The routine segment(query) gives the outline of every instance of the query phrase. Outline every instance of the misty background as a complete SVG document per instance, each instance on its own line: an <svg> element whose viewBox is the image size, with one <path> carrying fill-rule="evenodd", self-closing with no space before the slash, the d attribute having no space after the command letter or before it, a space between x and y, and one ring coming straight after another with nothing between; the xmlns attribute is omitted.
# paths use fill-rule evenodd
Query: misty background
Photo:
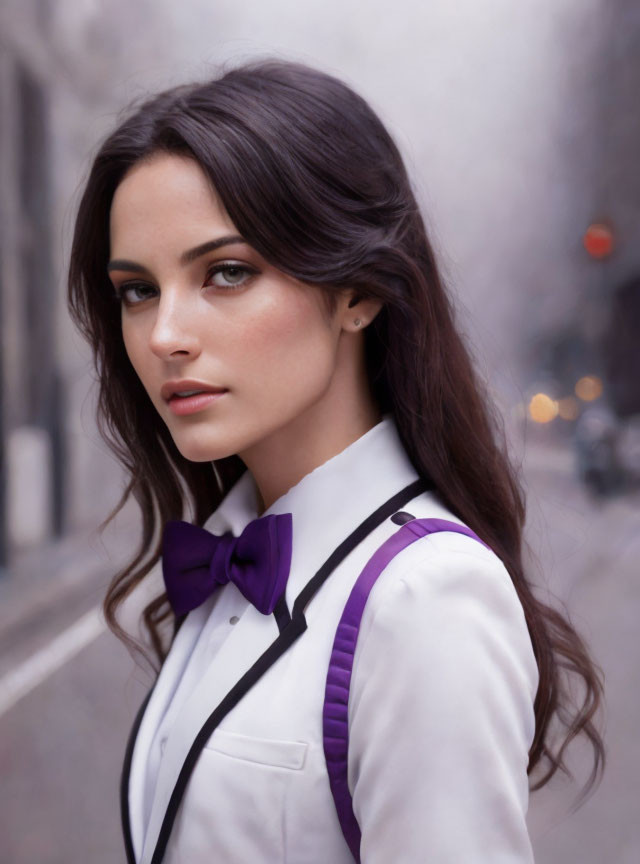
<svg viewBox="0 0 640 864"><path fill-rule="evenodd" d="M531 798L529 819L537 862L542 864L636 862L640 854L637 727L640 717L639 579L640 367L638 329L640 302L640 4L631 0L367 0L233 0L110 0L1 0L0 5L0 721L0 826L5 864L122 861L117 785L129 725L153 677L135 665L96 612L116 566L130 557L138 537L137 509L129 505L102 535L97 529L121 496L124 476L94 428L95 386L89 351L67 317L65 279L74 214L91 159L127 104L174 84L216 76L225 66L269 55L306 62L342 78L366 98L388 126L405 158L437 255L480 369L504 417L510 445L528 495L532 579L566 605L605 674L608 767L599 790L574 814L570 810L588 770L588 751L578 744L572 757L578 784L561 777ZM136 604L126 622L136 630Z"/></svg>

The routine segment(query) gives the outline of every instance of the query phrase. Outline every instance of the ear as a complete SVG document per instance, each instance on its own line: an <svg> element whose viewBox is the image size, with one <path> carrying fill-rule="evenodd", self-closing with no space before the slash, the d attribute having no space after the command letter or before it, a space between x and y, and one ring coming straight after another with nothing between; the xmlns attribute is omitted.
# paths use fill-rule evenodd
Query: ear
<svg viewBox="0 0 640 864"><path fill-rule="evenodd" d="M370 324L382 308L383 302L377 298L364 296L353 289L345 292L341 306L342 324L342 328L350 332L357 332L363 329Z"/></svg>

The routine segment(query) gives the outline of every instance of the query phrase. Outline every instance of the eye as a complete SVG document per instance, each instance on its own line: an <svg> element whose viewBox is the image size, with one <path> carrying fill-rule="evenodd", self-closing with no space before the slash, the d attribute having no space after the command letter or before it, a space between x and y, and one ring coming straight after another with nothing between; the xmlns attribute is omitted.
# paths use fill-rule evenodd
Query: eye
<svg viewBox="0 0 640 864"><path fill-rule="evenodd" d="M127 282L115 288L116 296L129 306L138 304L157 295L158 292L156 287L148 283L140 282Z"/></svg>
<svg viewBox="0 0 640 864"><path fill-rule="evenodd" d="M224 262L216 265L209 270L206 284L212 284L218 288L225 288L232 289L240 286L246 283L257 271L254 269L242 264L234 262Z"/></svg>

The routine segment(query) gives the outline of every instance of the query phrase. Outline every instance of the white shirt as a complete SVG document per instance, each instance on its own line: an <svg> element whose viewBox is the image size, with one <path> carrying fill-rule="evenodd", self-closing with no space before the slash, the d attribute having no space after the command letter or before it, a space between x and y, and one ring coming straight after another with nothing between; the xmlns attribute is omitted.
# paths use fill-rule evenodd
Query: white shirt
<svg viewBox="0 0 640 864"><path fill-rule="evenodd" d="M349 702L349 784L362 836L362 864L528 862L533 860L525 822L528 797L527 759L534 732L533 702L539 678L523 611L507 571L497 557L477 541L459 534L445 533L419 539L396 556L378 579L366 605L356 649ZM199 757L171 834L165 862L245 864L253 861L296 864L346 864L353 861L340 829L330 791L322 743L322 709L327 669L335 630L351 588L369 557L399 527L388 519L351 551L305 610L308 629L225 717ZM129 779L129 808L136 861L149 863L175 781L191 744L208 715L279 634L275 618L259 614L230 582L186 618L170 650L138 731ZM393 419L387 414L380 424L305 477L264 512L293 514L292 562L286 593L288 607L332 552L369 514L418 477L402 446ZM229 529L237 536L257 514L257 491L252 476L246 471L204 526L218 535ZM457 519L428 491L402 507L417 518Z"/></svg>

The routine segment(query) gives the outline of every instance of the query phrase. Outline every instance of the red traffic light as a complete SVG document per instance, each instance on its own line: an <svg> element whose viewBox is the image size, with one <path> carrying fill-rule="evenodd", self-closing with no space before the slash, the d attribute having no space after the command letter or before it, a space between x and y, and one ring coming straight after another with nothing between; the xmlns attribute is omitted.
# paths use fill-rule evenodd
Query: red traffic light
<svg viewBox="0 0 640 864"><path fill-rule="evenodd" d="M614 240L612 231L608 226L602 223L593 223L587 229L583 237L583 245L589 255L596 259L601 259L606 257L612 252L614 245Z"/></svg>

